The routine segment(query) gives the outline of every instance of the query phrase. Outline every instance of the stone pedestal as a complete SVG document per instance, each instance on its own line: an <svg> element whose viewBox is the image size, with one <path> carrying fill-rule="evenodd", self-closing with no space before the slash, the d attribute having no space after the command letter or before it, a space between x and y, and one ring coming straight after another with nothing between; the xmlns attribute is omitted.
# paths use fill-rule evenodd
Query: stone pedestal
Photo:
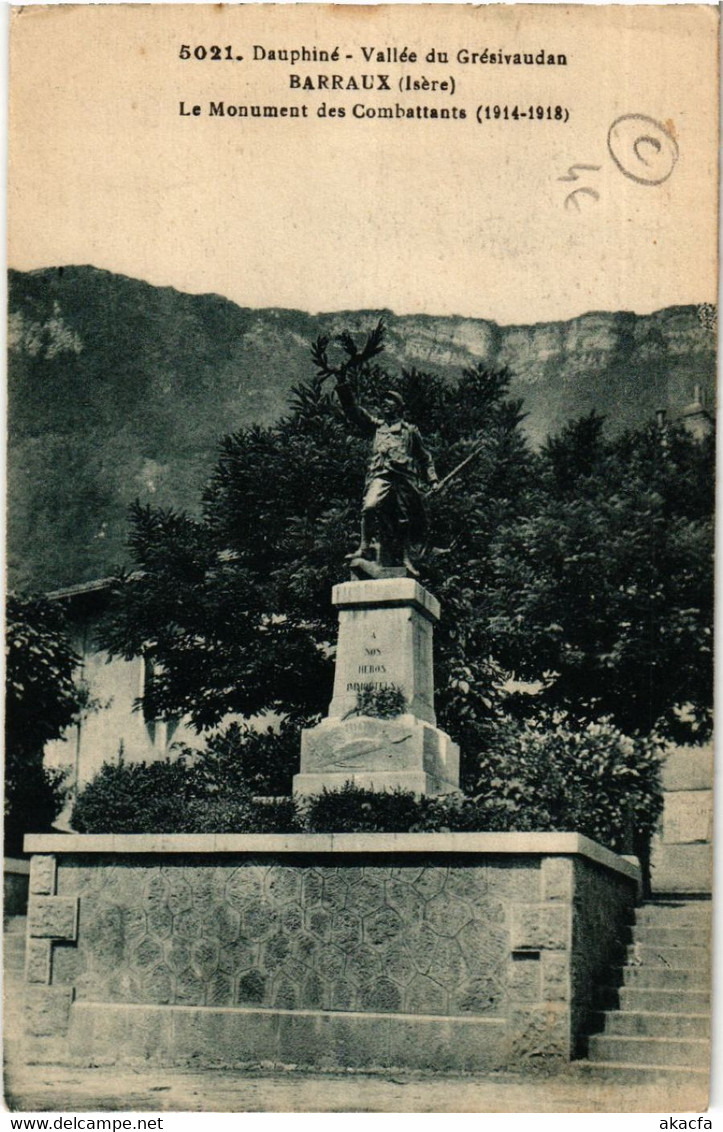
<svg viewBox="0 0 723 1132"><path fill-rule="evenodd" d="M459 747L435 725L433 672L433 627L441 615L438 601L411 577L351 581L333 587L332 602L339 610L339 633L333 696L327 719L302 734L300 773L294 777L294 793L308 795L343 786L347 781L375 790L409 789L418 794L445 794L459 789ZM393 685L403 690L406 701L406 713L390 719L357 715L357 694L367 688L382 689Z"/></svg>

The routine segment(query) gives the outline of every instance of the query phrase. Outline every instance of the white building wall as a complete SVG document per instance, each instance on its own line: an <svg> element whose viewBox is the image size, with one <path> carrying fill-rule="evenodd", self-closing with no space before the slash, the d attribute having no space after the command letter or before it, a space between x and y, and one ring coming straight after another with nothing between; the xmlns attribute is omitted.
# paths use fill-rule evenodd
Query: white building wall
<svg viewBox="0 0 723 1132"><path fill-rule="evenodd" d="M81 788L96 775L104 763L154 761L173 754L171 746L175 741L199 747L199 737L193 729L182 724L177 725L155 722L147 723L141 710L133 707L143 691L145 665L142 657L127 661L116 657L110 660L105 652L89 651L83 657L82 674L88 685L90 698L99 705L89 712L79 725L68 729L65 740L53 741L46 746L45 761L48 766L70 768L70 780Z"/></svg>

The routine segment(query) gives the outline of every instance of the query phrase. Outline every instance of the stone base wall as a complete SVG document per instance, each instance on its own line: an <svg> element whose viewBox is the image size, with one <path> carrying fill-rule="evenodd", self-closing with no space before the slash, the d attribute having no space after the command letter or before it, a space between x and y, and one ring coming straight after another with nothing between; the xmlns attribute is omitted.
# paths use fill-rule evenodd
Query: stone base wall
<svg viewBox="0 0 723 1132"><path fill-rule="evenodd" d="M198 837L35 837L31 875L27 957L28 1031L33 1039L69 1038L69 1057L220 1063L275 1062L281 1064L482 1068L572 1057L596 981L606 969L635 902L637 875L632 865L575 835L373 834Z"/></svg>
<svg viewBox="0 0 723 1132"><path fill-rule="evenodd" d="M404 1016L399 1014L133 1006L81 1003L75 1004L68 1039L69 1056L75 1062L90 1064L100 1055L129 1062L243 1067L261 1064L326 1069L403 1068L444 1071L475 1071L498 1068L506 1063L505 1022L499 1019Z"/></svg>
<svg viewBox="0 0 723 1132"><path fill-rule="evenodd" d="M573 931L570 968L571 984L571 1027L576 1043L575 1053L582 1055L587 1053L587 1036L593 1024L593 1016L601 1009L595 993L598 988L610 985L617 986L620 973L626 957L626 948L631 939L633 913L628 894L607 870L590 868L582 858L573 861Z"/></svg>

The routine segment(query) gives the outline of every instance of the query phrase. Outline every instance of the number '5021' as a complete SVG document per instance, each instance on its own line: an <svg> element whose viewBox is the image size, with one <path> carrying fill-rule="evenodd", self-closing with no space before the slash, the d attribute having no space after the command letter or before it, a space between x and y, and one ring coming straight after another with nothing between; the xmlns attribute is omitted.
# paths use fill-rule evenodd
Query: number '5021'
<svg viewBox="0 0 723 1132"><path fill-rule="evenodd" d="M201 45L193 47L186 45L181 45L179 53L179 58L183 60L194 59L201 61L207 59L214 61L241 59L241 56L235 56L231 45L227 45L223 47L216 45L212 45L208 47Z"/></svg>

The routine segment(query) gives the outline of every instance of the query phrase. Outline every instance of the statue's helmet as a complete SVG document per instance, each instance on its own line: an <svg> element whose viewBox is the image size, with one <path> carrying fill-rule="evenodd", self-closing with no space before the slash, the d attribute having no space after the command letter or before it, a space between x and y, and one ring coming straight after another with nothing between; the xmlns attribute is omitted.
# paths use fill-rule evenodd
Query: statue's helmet
<svg viewBox="0 0 723 1132"><path fill-rule="evenodd" d="M403 398L399 393L394 390L388 389L383 392L382 399L383 402L393 402L398 410L403 411L405 407Z"/></svg>

